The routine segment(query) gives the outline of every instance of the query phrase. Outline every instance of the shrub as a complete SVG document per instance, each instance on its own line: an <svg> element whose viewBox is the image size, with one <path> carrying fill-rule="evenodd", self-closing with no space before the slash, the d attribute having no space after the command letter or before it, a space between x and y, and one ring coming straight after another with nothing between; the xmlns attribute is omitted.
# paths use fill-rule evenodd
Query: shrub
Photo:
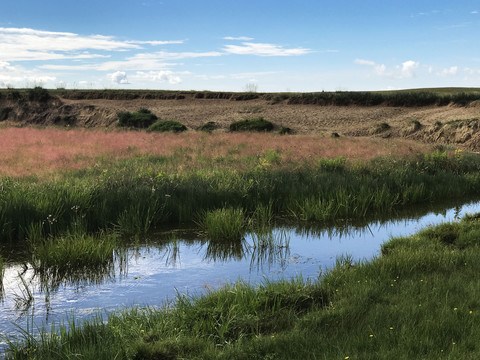
<svg viewBox="0 0 480 360"><path fill-rule="evenodd" d="M150 110L141 108L137 113L123 112L118 113L118 120L119 118L118 126L123 127L148 128L151 125L158 119L156 115L151 112Z"/></svg>
<svg viewBox="0 0 480 360"><path fill-rule="evenodd" d="M261 117L260 118L248 119L234 122L230 124L230 131L258 131L260 132L265 131L269 131L273 130L273 123Z"/></svg>
<svg viewBox="0 0 480 360"><path fill-rule="evenodd" d="M157 132L170 132L168 131L177 132L182 132L188 129L187 128L187 127L181 123L176 121L168 120L164 120L166 121L158 121L148 127L147 131L150 132L154 131Z"/></svg>
<svg viewBox="0 0 480 360"><path fill-rule="evenodd" d="M291 128L287 127L284 127L282 126L279 131L279 134L282 135L293 134L294 132Z"/></svg>
<svg viewBox="0 0 480 360"><path fill-rule="evenodd" d="M47 89L45 89L39 86L38 86L28 90L27 94L29 102L30 101L45 102L49 100L51 97Z"/></svg>
<svg viewBox="0 0 480 360"><path fill-rule="evenodd" d="M215 122L211 121L208 122L202 125L197 129L200 131L211 132L219 128L219 127Z"/></svg>

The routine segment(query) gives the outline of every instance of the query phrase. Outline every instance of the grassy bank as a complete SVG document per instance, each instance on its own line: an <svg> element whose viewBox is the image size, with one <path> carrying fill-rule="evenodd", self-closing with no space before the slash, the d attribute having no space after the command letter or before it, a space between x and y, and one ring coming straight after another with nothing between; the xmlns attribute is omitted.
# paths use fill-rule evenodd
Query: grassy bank
<svg viewBox="0 0 480 360"><path fill-rule="evenodd" d="M436 359L470 359L480 356L478 319L480 312L478 274L480 267L479 216L470 216L457 223L449 223L426 229L411 237L393 239L382 247L382 256L367 263L353 263L347 258L338 260L336 267L316 282L305 282L300 279L263 284L255 288L239 282L195 299L180 294L174 307L167 309L128 310L109 316L107 323L98 318L82 324L71 322L68 330L62 328L43 333L40 339L35 339L26 333L21 342L10 344L10 359L25 359L27 354L34 359L66 359L81 354L84 359L219 359L411 359L415 358Z"/></svg>
<svg viewBox="0 0 480 360"><path fill-rule="evenodd" d="M480 190L480 160L478 156L437 152L405 159L380 158L367 162L347 162L344 158L320 159L312 163L282 163L280 154L270 151L260 157L245 157L232 163L226 158L203 158L199 167L183 168L188 155L165 157L143 157L127 159L104 167L96 167L67 173L54 179L40 180L33 178L12 179L4 178L0 180L0 238L2 242L62 235L66 233L94 233L107 229L126 234L146 233L153 227L168 224L190 223L198 220L201 215L218 209L229 208L239 209L249 218L260 208L268 207L272 215L303 222L363 217L377 213L385 214L404 206L442 199L477 195Z"/></svg>

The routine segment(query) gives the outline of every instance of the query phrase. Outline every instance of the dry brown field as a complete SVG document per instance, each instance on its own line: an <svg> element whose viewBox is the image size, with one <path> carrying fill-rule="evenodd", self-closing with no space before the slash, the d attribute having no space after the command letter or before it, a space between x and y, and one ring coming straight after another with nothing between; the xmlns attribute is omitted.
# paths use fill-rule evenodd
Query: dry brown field
<svg viewBox="0 0 480 360"><path fill-rule="evenodd" d="M76 169L94 165L100 159L119 159L141 154L168 155L181 151L190 159L181 166L196 166L196 161L202 157L212 158L228 156L230 160L244 156L260 156L270 149L281 154L283 161L308 161L319 157L330 158L343 155L350 159L368 159L381 155L402 155L430 151L439 146L476 151L480 151L480 102L475 101L466 106L453 105L412 107L372 106L330 106L299 104L292 104L287 101L273 102L262 98L237 101L229 99L199 99L192 96L180 99L163 100L157 99L116 100L96 99L75 100L59 96L45 104L27 104L22 106L5 100L0 104L0 108L12 107L8 118L0 123L0 174L15 176L50 174L60 169ZM187 125L188 131L181 134L155 134L142 131L125 131L117 128L117 113L123 111L135 112L141 108L148 108L162 120L175 120ZM246 133L232 133L227 130L232 121L262 117L274 123L276 129L270 134ZM210 121L214 122L220 127L210 135L196 130L199 126ZM278 131L283 126L293 130L294 135L278 136ZM75 119L72 124L64 123L65 118ZM340 138L331 138L333 133L339 134Z"/></svg>

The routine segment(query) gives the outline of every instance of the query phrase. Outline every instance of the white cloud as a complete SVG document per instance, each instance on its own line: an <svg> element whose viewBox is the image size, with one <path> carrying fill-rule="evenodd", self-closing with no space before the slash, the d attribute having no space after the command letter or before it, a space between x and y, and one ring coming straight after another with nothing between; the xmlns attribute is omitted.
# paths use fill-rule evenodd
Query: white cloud
<svg viewBox="0 0 480 360"><path fill-rule="evenodd" d="M378 64L371 60L359 59L358 58L354 60L354 63L361 65L369 66L373 67L373 69L375 74L381 76L391 75L392 74L387 74L387 70L385 65L383 64Z"/></svg>
<svg viewBox="0 0 480 360"><path fill-rule="evenodd" d="M278 45L263 43L259 43L243 42L242 45L226 45L223 50L227 53L241 55L271 56L293 56L304 55L312 52L310 49L300 48L285 49Z"/></svg>
<svg viewBox="0 0 480 360"><path fill-rule="evenodd" d="M142 49L142 44L156 45L172 43L182 43L179 41L119 41L111 36L95 35L84 36L73 33L61 32L44 31L26 28L6 28L0 27L0 60L7 61L30 61L47 60L70 59L80 59L104 57L106 55L94 54L90 54L85 50L106 51L122 51L138 49Z"/></svg>
<svg viewBox="0 0 480 360"><path fill-rule="evenodd" d="M270 75L277 74L278 72L271 71L269 72L252 72L240 73L232 74L231 73L230 78L235 79L249 79L257 77L267 76Z"/></svg>
<svg viewBox="0 0 480 360"><path fill-rule="evenodd" d="M392 74L387 74L387 70L386 65L382 64L376 64L374 67L374 71L377 75L381 76L390 75Z"/></svg>
<svg viewBox="0 0 480 360"><path fill-rule="evenodd" d="M355 59L354 62L356 64L363 65L374 66L377 64L373 61L361 59Z"/></svg>
<svg viewBox="0 0 480 360"><path fill-rule="evenodd" d="M195 77L200 79L203 80L212 80L224 79L228 78L224 75L195 75Z"/></svg>
<svg viewBox="0 0 480 360"><path fill-rule="evenodd" d="M112 82L118 84L129 84L126 72L116 71L118 72L113 73L108 75Z"/></svg>
<svg viewBox="0 0 480 360"><path fill-rule="evenodd" d="M167 82L172 85L181 83L182 79L173 72L171 71L152 71L148 72L137 72L135 77L143 80L147 80L155 82Z"/></svg>
<svg viewBox="0 0 480 360"><path fill-rule="evenodd" d="M360 59L356 58L353 62L360 65L369 66L373 69L373 73L379 76L392 78L396 79L409 78L414 77L416 69L419 67L420 63L410 60L405 62L400 65L402 66L396 66L394 70L388 70L386 64L378 64L375 62L370 60Z"/></svg>
<svg viewBox="0 0 480 360"><path fill-rule="evenodd" d="M110 61L94 64L64 65L47 64L38 67L45 70L68 71L97 70L98 71L113 71L119 69L135 71L156 71L174 66L179 64L166 62L168 60L191 58L210 57L215 57L223 55L222 53L214 51L208 52L174 52L176 53L160 51L162 52L146 53L142 53L117 61Z"/></svg>
<svg viewBox="0 0 480 360"><path fill-rule="evenodd" d="M28 87L38 85L44 86L46 84L52 84L56 79L56 77L50 74L42 72L37 69L31 70L24 68L23 66L10 64L9 62L4 61L0 61L0 87L6 87L10 86L17 87Z"/></svg>
<svg viewBox="0 0 480 360"><path fill-rule="evenodd" d="M182 44L185 42L182 40L173 40L171 41L126 41L126 43L135 44L146 44L154 46L161 45L178 44Z"/></svg>
<svg viewBox="0 0 480 360"><path fill-rule="evenodd" d="M464 72L469 75L480 75L480 70L478 69L474 69L466 67L465 69L464 67Z"/></svg>
<svg viewBox="0 0 480 360"><path fill-rule="evenodd" d="M416 74L415 71L419 66L419 62L415 62L415 61L410 60L403 63L402 64L401 71L402 77L407 78L415 77Z"/></svg>
<svg viewBox="0 0 480 360"><path fill-rule="evenodd" d="M458 66L450 66L452 67L441 69L443 70L439 73L437 74L443 76L456 75L458 71Z"/></svg>
<svg viewBox="0 0 480 360"><path fill-rule="evenodd" d="M240 41L250 41L254 39L254 38L247 37L243 36L236 37L232 37L228 36L230 37L224 37L223 39L227 40Z"/></svg>
<svg viewBox="0 0 480 360"><path fill-rule="evenodd" d="M0 70L4 71L8 70L12 70L14 69L11 65L10 67L10 63L4 61L0 61Z"/></svg>
<svg viewBox="0 0 480 360"><path fill-rule="evenodd" d="M141 53L127 59L132 60L172 60L189 58L210 57L215 57L223 55L221 52L214 51L204 52L171 52L159 51L161 52L147 53Z"/></svg>
<svg viewBox="0 0 480 360"><path fill-rule="evenodd" d="M475 10L471 11L471 14L477 14L480 12L478 10Z"/></svg>

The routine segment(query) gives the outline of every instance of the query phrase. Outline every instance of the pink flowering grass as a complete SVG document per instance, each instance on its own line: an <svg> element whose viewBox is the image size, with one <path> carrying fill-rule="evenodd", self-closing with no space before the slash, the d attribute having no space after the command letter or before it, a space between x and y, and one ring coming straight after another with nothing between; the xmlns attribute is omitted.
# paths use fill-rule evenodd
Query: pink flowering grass
<svg viewBox="0 0 480 360"><path fill-rule="evenodd" d="M234 160L249 156L260 156L270 150L279 153L283 161L299 162L322 158L333 158L344 155L347 159L369 159L382 155L404 155L428 151L431 149L426 145L403 140L388 140L373 138L343 138L337 139L327 138L316 135L305 135L285 136L257 133L222 133L206 134L198 132L189 132L181 134L161 133L150 133L130 131L109 131L77 129L72 130L23 128L2 128L0 132L0 174L16 177L32 175L43 176L64 170L79 169L94 165L100 159L115 161L138 155L157 155L170 156L176 154L182 157L176 161L179 167L202 166L195 162L199 158L213 159L228 156Z"/></svg>

